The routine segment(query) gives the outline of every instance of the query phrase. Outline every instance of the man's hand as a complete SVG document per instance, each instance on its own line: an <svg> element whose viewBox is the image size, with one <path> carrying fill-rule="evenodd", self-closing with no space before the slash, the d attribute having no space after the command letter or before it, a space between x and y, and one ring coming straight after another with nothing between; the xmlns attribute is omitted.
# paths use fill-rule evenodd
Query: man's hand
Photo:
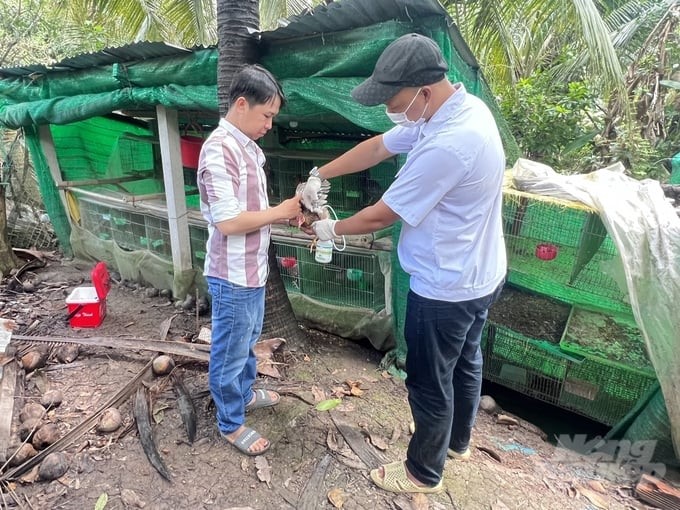
<svg viewBox="0 0 680 510"><path fill-rule="evenodd" d="M279 220L288 220L296 218L301 215L302 212L300 202L300 197L297 195L293 197L283 201L278 205L274 207Z"/></svg>
<svg viewBox="0 0 680 510"><path fill-rule="evenodd" d="M315 176L310 176L304 186L301 199L304 206L311 212L320 213L323 207L327 202L327 196L330 189L330 184L327 180L323 180L319 177Z"/></svg>
<svg viewBox="0 0 680 510"><path fill-rule="evenodd" d="M331 240L338 236L335 233L335 225L337 222L337 220L331 219L326 219L317 221L312 224L312 228L318 239L322 241Z"/></svg>

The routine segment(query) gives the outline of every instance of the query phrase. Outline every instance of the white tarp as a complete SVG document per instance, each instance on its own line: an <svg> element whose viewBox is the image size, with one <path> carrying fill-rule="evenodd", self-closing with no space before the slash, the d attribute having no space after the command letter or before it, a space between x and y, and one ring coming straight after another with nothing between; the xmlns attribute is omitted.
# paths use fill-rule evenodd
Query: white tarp
<svg viewBox="0 0 680 510"><path fill-rule="evenodd" d="M666 198L659 182L652 180L635 180L623 174L623 165L617 164L588 174L572 175L560 175L548 166L520 158L513 168L513 180L517 189L536 194L577 201L597 210L621 256L630 303L637 323L645 341L650 359L654 367L662 389L671 424L673 442L676 454L680 459L680 219Z"/></svg>

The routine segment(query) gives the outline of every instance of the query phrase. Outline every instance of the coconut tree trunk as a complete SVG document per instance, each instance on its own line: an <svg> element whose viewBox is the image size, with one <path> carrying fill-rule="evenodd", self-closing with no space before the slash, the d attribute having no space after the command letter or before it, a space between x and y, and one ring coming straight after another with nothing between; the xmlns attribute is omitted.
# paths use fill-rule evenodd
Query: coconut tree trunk
<svg viewBox="0 0 680 510"><path fill-rule="evenodd" d="M259 30L259 0L217 0L216 11L219 56L217 70L217 91L220 116L224 116L228 108L228 93L233 75L245 64L255 63L257 58L257 41L255 33Z"/></svg>
<svg viewBox="0 0 680 510"><path fill-rule="evenodd" d="M259 4L257 0L218 0L216 6L219 56L217 69L218 101L221 116L225 115L228 108L228 92L232 77L244 64L253 63L257 60L257 40L253 33L259 29ZM305 340L305 335L299 327L286 292L276 261L276 252L273 242L269 248L269 266L270 270L266 288L264 325L263 330L263 337L281 337L292 343L298 343Z"/></svg>
<svg viewBox="0 0 680 510"><path fill-rule="evenodd" d="M270 271L266 287L265 304L265 316L262 334L264 338L280 337L284 338L290 343L298 343L305 339L305 333L300 328L296 319L281 276L277 262L275 245L272 243L269 249L269 263Z"/></svg>

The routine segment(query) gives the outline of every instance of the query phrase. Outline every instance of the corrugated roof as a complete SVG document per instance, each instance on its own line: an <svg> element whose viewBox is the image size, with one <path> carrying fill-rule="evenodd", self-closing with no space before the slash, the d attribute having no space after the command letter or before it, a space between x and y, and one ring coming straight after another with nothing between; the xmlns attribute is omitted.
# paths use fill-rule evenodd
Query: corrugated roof
<svg viewBox="0 0 680 510"><path fill-rule="evenodd" d="M343 31L391 20L409 21L419 17L438 16L449 18L448 13L438 0L337 0L327 5L319 5L310 13L289 17L286 26L275 30L262 32L262 40L269 43L324 33ZM129 44L115 48L109 48L96 52L78 55L51 65L38 64L0 69L0 77L14 77L91 68L115 63L130 62L182 54L198 50L204 47L184 48L161 42L147 42ZM455 46L460 55L467 63L476 68L478 64L453 22L449 19L450 32Z"/></svg>
<svg viewBox="0 0 680 510"><path fill-rule="evenodd" d="M0 76L14 77L51 72L70 71L84 69L116 63L129 62L185 54L200 48L188 49L161 42L150 42L146 41L122 46L115 48L108 48L98 52L88 53L65 59L57 63L50 65L39 64L0 69Z"/></svg>
<svg viewBox="0 0 680 510"><path fill-rule="evenodd" d="M274 44L278 41L303 37L324 33L337 32L375 24L390 20L411 21L416 18L420 18L432 16L440 16L447 19L450 35L455 46L462 59L473 68L479 68L478 62L446 10L438 0L337 0L327 5L319 5L310 13L290 17L286 26L262 33L262 40L267 43Z"/></svg>
<svg viewBox="0 0 680 510"><path fill-rule="evenodd" d="M341 31L374 24L389 20L396 20L409 21L417 17L438 16L448 16L447 12L438 0L344 0L333 2L327 5L317 6L311 13L290 17L286 26L275 30L262 33L262 40L271 41L301 37L315 34Z"/></svg>

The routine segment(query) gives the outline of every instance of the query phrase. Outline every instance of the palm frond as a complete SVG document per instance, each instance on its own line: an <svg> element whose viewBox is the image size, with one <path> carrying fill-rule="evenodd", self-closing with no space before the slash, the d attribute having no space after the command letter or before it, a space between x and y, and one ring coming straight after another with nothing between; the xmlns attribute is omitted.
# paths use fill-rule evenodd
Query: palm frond
<svg viewBox="0 0 680 510"><path fill-rule="evenodd" d="M307 10L323 2L323 0L260 0L260 24L262 30L272 30L278 27L285 18L302 13Z"/></svg>
<svg viewBox="0 0 680 510"><path fill-rule="evenodd" d="M609 31L597 7L592 0L573 0L572 4L574 8L577 20L580 22L580 26L589 56L589 67L604 78L603 85L605 89L614 90L623 86L623 71L611 39L609 35Z"/></svg>

